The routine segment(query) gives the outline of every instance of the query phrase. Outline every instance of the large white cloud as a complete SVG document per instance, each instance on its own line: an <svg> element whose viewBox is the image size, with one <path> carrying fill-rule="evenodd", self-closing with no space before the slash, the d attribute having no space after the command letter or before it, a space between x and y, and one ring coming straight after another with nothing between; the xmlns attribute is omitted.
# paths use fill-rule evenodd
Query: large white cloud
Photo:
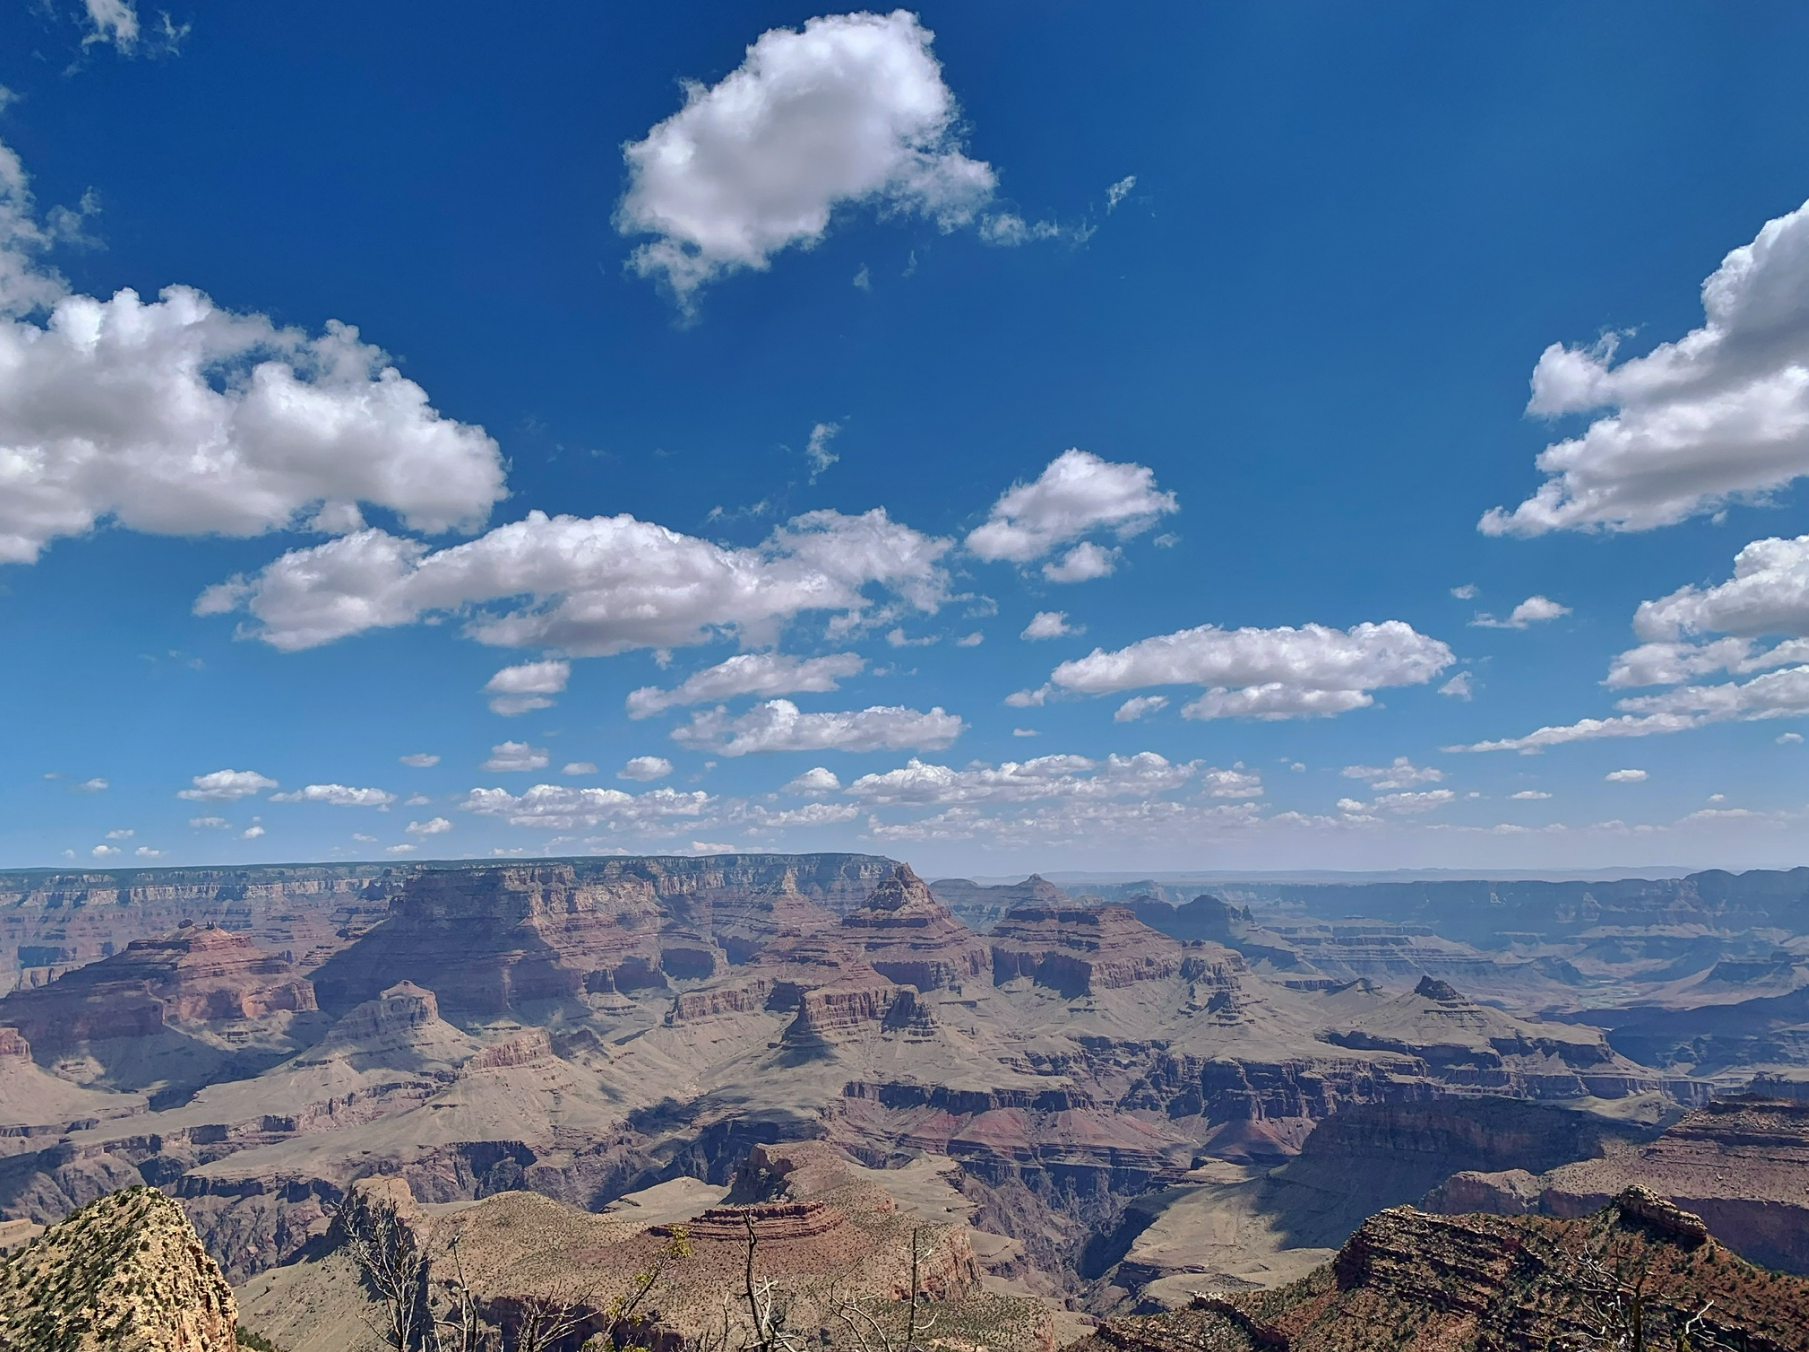
<svg viewBox="0 0 1809 1352"><path fill-rule="evenodd" d="M706 282L739 268L766 269L773 255L793 245L809 247L825 236L837 207L870 203L889 214L921 214L948 230L970 222L993 196L997 176L989 165L962 154L957 133L958 107L929 48L933 36L912 14L902 10L886 15L863 13L813 18L801 30L769 29L748 50L743 64L714 86L686 83L684 107L624 149L630 180L615 221L622 233L657 236L634 251L632 264L642 275L663 277L685 305Z"/></svg>
<svg viewBox="0 0 1809 1352"><path fill-rule="evenodd" d="M1809 472L1809 210L1809 205L1767 223L1752 243L1733 250L1701 287L1706 323L1677 340L1615 366L1615 336L1587 348L1547 347L1534 370L1529 412L1552 416L1610 409L1578 436L1547 446L1536 463L1550 478L1512 512L1495 507L1479 523L1485 534L1534 535L1557 529L1643 530L1670 524L1738 500L1758 499Z"/></svg>
<svg viewBox="0 0 1809 1352"><path fill-rule="evenodd" d="M317 336L275 325L263 315L225 312L193 288L171 286L152 303L125 289L106 300L67 292L60 278L36 262L52 234L34 224L26 181L15 156L0 147L0 562L32 562L54 538L84 534L106 521L153 534L251 536L311 519L331 530L358 523L357 503L392 509L416 530L435 531L480 524L505 491L499 447L481 429L447 419L430 406L426 392L348 325L332 322Z"/></svg>
<svg viewBox="0 0 1809 1352"><path fill-rule="evenodd" d="M716 800L703 791L686 792L665 788L634 794L611 788L584 788L538 783L518 795L499 788L472 788L460 806L463 810L505 820L509 825L564 830L607 824L624 831L643 831L670 823L685 822L687 830L695 826Z"/></svg>
<svg viewBox="0 0 1809 1352"><path fill-rule="evenodd" d="M1772 537L1751 542L1736 554L1732 580L1706 589L1689 585L1660 599L1642 603L1635 612L1634 627L1637 636L1649 642L1673 641L1711 632L1754 638L1769 635L1809 637L1809 534L1790 539Z"/></svg>
<svg viewBox="0 0 1809 1352"><path fill-rule="evenodd" d="M839 688L839 680L858 674L865 667L865 659L854 653L834 654L818 658L802 659L778 653L739 654L689 676L675 688L643 687L630 692L625 703L630 718L643 719L676 707L723 700L743 695L777 695L804 692L828 692Z"/></svg>
<svg viewBox="0 0 1809 1352"><path fill-rule="evenodd" d="M912 749L938 750L951 744L966 727L962 719L937 707L925 712L897 706L877 706L859 710L803 714L790 700L776 699L759 704L740 716L732 716L724 708L694 714L690 723L674 730L671 737L679 744L732 757L761 752L831 750L854 752Z"/></svg>
<svg viewBox="0 0 1809 1352"><path fill-rule="evenodd" d="M932 613L945 599L946 577L939 562L951 542L920 534L875 509L858 516L820 510L796 518L757 548L729 548L624 515L592 518L550 517L538 511L466 543L433 552L421 542L370 529L283 555L251 578L236 578L205 591L195 605L201 615L249 609L255 636L285 651L313 647L373 628L410 624L431 614L469 612L467 633L488 645L556 647L578 655L607 655L644 647L673 648L732 634L752 643L772 643L785 623L805 611L835 611L845 624L859 619L871 602L863 589L876 583L902 603Z"/></svg>
<svg viewBox="0 0 1809 1352"><path fill-rule="evenodd" d="M1181 711L1190 718L1246 717L1273 719L1335 714L1372 705L1374 689L1427 683L1455 660L1444 642L1420 634L1403 621L1358 624L1346 631L1320 625L1226 630L1210 625L1149 638L1115 651L1096 649L1086 657L1062 663L1051 673L1051 687L1075 693L1101 695L1160 685L1206 685L1208 691Z"/></svg>
<svg viewBox="0 0 1809 1352"><path fill-rule="evenodd" d="M986 522L968 534L966 547L983 560L1028 563L1094 531L1110 530L1122 539L1142 532L1163 515L1179 509L1174 493L1157 491L1153 469L1132 463L1112 463L1082 449L1069 449L1052 461L1034 482L1015 484L996 501ZM1071 582L1109 574L1115 565L1115 557L1091 543L1076 546L1066 557L1045 567L1044 574L1050 581Z"/></svg>

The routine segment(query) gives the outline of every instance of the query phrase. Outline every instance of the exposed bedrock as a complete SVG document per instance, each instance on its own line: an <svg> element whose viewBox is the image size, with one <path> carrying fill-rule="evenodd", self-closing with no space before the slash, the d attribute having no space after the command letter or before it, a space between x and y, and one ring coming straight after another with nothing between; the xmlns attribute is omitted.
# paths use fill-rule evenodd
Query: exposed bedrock
<svg viewBox="0 0 1809 1352"><path fill-rule="evenodd" d="M712 976L731 963L747 962L780 934L821 930L829 919L824 910L854 911L895 866L877 857L757 855L695 859L638 859L423 870L394 897L387 918L315 972L315 986L326 1009L342 1011L404 978L435 990L446 1012L469 1017L496 1016L524 1003L667 987L670 979L691 980Z"/></svg>
<svg viewBox="0 0 1809 1352"><path fill-rule="evenodd" d="M1690 1112L1662 1134L1644 1144L1590 1153L1592 1157L1508 1172L1476 1171L1457 1175L1426 1199L1438 1211L1478 1210L1506 1214L1534 1213L1572 1217L1590 1214L1627 1186L1643 1186L1702 1216L1721 1240L1747 1259L1787 1271L1809 1274L1809 1103L1732 1097Z"/></svg>
<svg viewBox="0 0 1809 1352"><path fill-rule="evenodd" d="M1185 945L1142 924L1127 907L1036 906L1012 909L994 929L990 941L994 983L1001 984L1021 977L1072 998L1143 981L1163 980L1182 973L1184 964L1192 963L1198 970L1189 974L1195 979L1231 981L1244 964L1234 952L1213 946L1191 954Z"/></svg>
<svg viewBox="0 0 1809 1352"><path fill-rule="evenodd" d="M1370 1059L1334 1056L1288 1058L1271 1061L1194 1056L1162 1050L1155 1055L1150 1070L1122 1101L1122 1107L1163 1112L1172 1118L1201 1116L1214 1123L1287 1119L1323 1119L1352 1104L1432 1098L1441 1091L1426 1076L1426 1066L1416 1058L1381 1056Z"/></svg>
<svg viewBox="0 0 1809 1352"><path fill-rule="evenodd" d="M892 981L924 991L959 987L963 982L986 974L992 962L986 944L932 897L929 889L906 864L899 864L891 877L881 881L863 905L842 917L840 934L862 953L872 968Z"/></svg>
<svg viewBox="0 0 1809 1352"><path fill-rule="evenodd" d="M18 990L0 1000L0 1022L16 1028L41 1054L97 1040L151 1036L169 1023L205 1024L260 1018L282 1011L301 1013L315 1009L314 989L287 961L264 952L240 935L212 927L183 927L167 938L132 941L123 952L69 972L43 987Z"/></svg>

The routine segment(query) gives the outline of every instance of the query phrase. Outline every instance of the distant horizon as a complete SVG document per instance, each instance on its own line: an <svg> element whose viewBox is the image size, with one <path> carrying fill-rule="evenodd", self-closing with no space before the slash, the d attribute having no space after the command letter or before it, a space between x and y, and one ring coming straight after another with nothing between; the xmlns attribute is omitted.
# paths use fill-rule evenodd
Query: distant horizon
<svg viewBox="0 0 1809 1352"><path fill-rule="evenodd" d="M1281 884L1358 884L1404 882L1595 882L1674 879L1709 872L1725 872L1737 876L1755 872L1790 873L1809 864L1731 868L1716 865L1631 867L1569 870L1405 869L1385 870L1030 870L1015 875L923 869L901 856L872 851L767 849L698 854L651 851L629 853L386 860L296 860L220 864L70 865L0 868L0 879L37 875L62 876L99 876L196 871L240 871L320 868L377 870L574 862L603 862L613 859L659 858L704 860L737 856L746 857L858 855L907 864L928 883L959 880L982 886L1012 886L1038 877L1065 890L1088 885L1119 885L1145 881L1167 886L1208 886L1240 883Z"/></svg>

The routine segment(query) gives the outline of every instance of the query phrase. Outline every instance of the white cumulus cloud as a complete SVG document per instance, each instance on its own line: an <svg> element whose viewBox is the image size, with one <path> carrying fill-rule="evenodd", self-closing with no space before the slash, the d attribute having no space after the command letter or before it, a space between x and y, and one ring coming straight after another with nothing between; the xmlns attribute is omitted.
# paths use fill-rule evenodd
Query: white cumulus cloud
<svg viewBox="0 0 1809 1352"><path fill-rule="evenodd" d="M627 780L645 782L653 781L669 776L673 770L673 764L663 757L645 755L629 758L616 777Z"/></svg>
<svg viewBox="0 0 1809 1352"><path fill-rule="evenodd" d="M1034 482L1014 484L995 503L986 522L968 534L966 547L983 560L1028 563L1097 530L1111 530L1122 540L1146 530L1163 515L1179 509L1174 493L1157 491L1153 469L1132 463L1112 463L1082 449L1069 449L1052 461ZM1084 553L1075 550L1045 573L1054 581L1074 581L1111 572L1107 550Z"/></svg>
<svg viewBox="0 0 1809 1352"><path fill-rule="evenodd" d="M1346 631L1310 623L1300 627L1222 629L1210 625L1149 638L1115 651L1096 649L1086 657L1062 663L1051 673L1051 686L1075 693L1098 695L1161 685L1207 686L1207 692L1181 710L1189 718L1247 717L1273 719L1335 714L1372 705L1375 689L1427 683L1454 661L1450 648L1400 621L1358 624Z"/></svg>
<svg viewBox="0 0 1809 1352"><path fill-rule="evenodd" d="M1574 741L1676 733L1715 723L1809 715L1809 536L1755 540L1738 552L1731 580L1708 588L1691 585L1637 607L1633 628L1641 643L1614 658L1605 683L1613 690L1663 685L1675 688L1655 694L1617 699L1615 716L1542 727L1525 736L1480 742L1461 749L1534 751ZM1704 684L1684 684L1718 672L1753 678Z"/></svg>
<svg viewBox="0 0 1809 1352"><path fill-rule="evenodd" d="M842 786L838 777L829 768L818 766L806 771L783 786L781 792L807 796L815 796L830 793L839 792Z"/></svg>
<svg viewBox="0 0 1809 1352"><path fill-rule="evenodd" d="M877 706L855 711L804 713L789 700L776 699L757 705L742 715L733 717L723 708L694 714L690 723L674 730L671 737L682 745L733 757L760 752L827 750L858 751L913 749L939 750L951 744L965 728L963 720L937 706L926 712L895 706Z"/></svg>
<svg viewBox="0 0 1809 1352"><path fill-rule="evenodd" d="M424 822L410 821L405 829L407 833L423 837L450 832L453 828L452 822L447 818L436 816Z"/></svg>
<svg viewBox="0 0 1809 1352"><path fill-rule="evenodd" d="M496 672L486 684L485 691L491 695L489 706L493 712L503 716L514 716L551 706L554 702L546 696L565 691L570 675L570 663L562 660L548 660L506 667Z"/></svg>
<svg viewBox="0 0 1809 1352"><path fill-rule="evenodd" d="M818 658L802 659L778 653L742 653L692 675L675 688L643 687L630 692L625 705L630 718L643 719L676 707L718 701L745 695L777 695L804 692L828 692L839 688L839 681L857 674L865 667L865 659L854 653L835 654Z"/></svg>
<svg viewBox="0 0 1809 1352"><path fill-rule="evenodd" d="M264 790L278 788L278 782L254 771L223 769L191 778L192 787L178 792L178 798L191 801L232 801L256 795Z"/></svg>
<svg viewBox="0 0 1809 1352"><path fill-rule="evenodd" d="M949 230L972 221L993 196L997 176L989 165L964 155L958 139L958 106L930 49L933 34L901 9L888 15L862 13L812 18L801 31L770 29L748 48L743 64L713 86L687 82L684 107L624 149L630 181L615 218L622 234L656 236L636 249L631 264L641 275L663 278L686 307L704 284L736 269L766 270L773 256L791 246L810 247L824 237L838 208L870 204L886 215L924 215Z"/></svg>
<svg viewBox="0 0 1809 1352"><path fill-rule="evenodd" d="M271 795L270 801L290 803L318 803L336 806L367 807L387 807L396 801L396 794L370 787L352 787L334 783L324 784L310 784L290 792Z"/></svg>
<svg viewBox="0 0 1809 1352"><path fill-rule="evenodd" d="M1135 696L1123 703L1114 714L1114 722L1130 722L1159 711L1169 704L1168 697L1159 695Z"/></svg>
<svg viewBox="0 0 1809 1352"><path fill-rule="evenodd" d="M1109 576L1115 571L1122 552L1115 548L1105 548L1091 541L1084 541L1070 549L1062 558L1044 564L1041 571L1045 579L1057 583L1074 583Z"/></svg>
<svg viewBox="0 0 1809 1352"><path fill-rule="evenodd" d="M1555 416L1607 410L1577 436L1547 446L1536 461L1547 481L1511 512L1495 507L1479 523L1484 533L1530 536L1558 529L1644 530L1674 523L1734 501L1759 500L1809 471L1809 209L1808 205L1766 223L1751 243L1732 250L1701 286L1705 323L1679 340L1661 344L1646 355L1614 364L1620 339L1612 335L1588 347L1549 346L1540 357L1532 377L1531 414Z"/></svg>
<svg viewBox="0 0 1809 1352"><path fill-rule="evenodd" d="M525 772L544 768L548 763L548 755L544 749L535 748L524 742L505 741L492 747L490 756L484 763L483 768L495 772Z"/></svg>
<svg viewBox="0 0 1809 1352"><path fill-rule="evenodd" d="M357 523L359 502L393 510L415 529L434 531L480 524L505 492L500 449L481 429L446 418L430 405L426 392L350 326L331 321L318 336L273 324L266 316L225 311L195 289L171 285L148 303L130 289L106 299L76 294L34 259L54 234L34 224L27 178L10 149L0 151L0 562L30 563L55 538L86 534L105 522L155 534L250 536L314 521L338 530Z"/></svg>
<svg viewBox="0 0 1809 1352"><path fill-rule="evenodd" d="M1605 775L1605 781L1615 783L1632 783L1645 781L1649 777L1648 772L1642 769L1621 769L1612 771Z"/></svg>
<svg viewBox="0 0 1809 1352"><path fill-rule="evenodd" d="M566 830L609 824L621 830L635 831L675 821L691 822L703 816L715 800L702 791L687 793L665 788L634 794L611 788L582 788L538 783L517 796L499 788L473 788L460 807L476 814L498 818L516 826Z"/></svg>
<svg viewBox="0 0 1809 1352"><path fill-rule="evenodd" d="M1478 613L1469 623L1473 627L1507 629L1524 629L1535 623L1546 622L1572 613L1570 608L1541 595L1535 595L1519 603L1506 618L1500 618L1488 613Z"/></svg>
<svg viewBox="0 0 1809 1352"><path fill-rule="evenodd" d="M918 611L934 612L945 600L946 576L939 563L951 542L922 535L876 509L855 517L826 509L797 517L757 548L728 548L625 515L592 519L536 513L463 544L435 551L418 541L371 528L282 556L251 578L235 578L206 590L195 604L200 615L249 610L255 636L286 652L308 648L376 628L413 624L434 614L467 613L467 634L494 647L556 647L581 656L611 655L638 648L672 649L735 634L754 646L772 643L786 622L805 612L834 612L844 625L856 623L871 603L864 589L876 584Z"/></svg>
<svg viewBox="0 0 1809 1352"><path fill-rule="evenodd" d="M1264 793L1260 776L1238 768L1218 769L1199 762L1175 763L1151 751L1128 756L1110 755L1101 761L1077 755L1055 754L1020 762L1005 761L995 766L979 763L959 769L913 759L900 769L858 777L846 790L849 795L869 805L910 806L1029 802L1052 800L1158 796L1198 783L1208 797L1238 799L1256 798Z"/></svg>
<svg viewBox="0 0 1809 1352"><path fill-rule="evenodd" d="M406 766L413 768L430 768L438 764L441 758L438 754L426 753L410 753L398 757L399 762Z"/></svg>
<svg viewBox="0 0 1809 1352"><path fill-rule="evenodd" d="M1441 782L1444 776L1443 771L1433 767L1416 767L1406 756L1398 756L1387 766L1350 765L1343 768L1341 773L1344 777L1364 781L1376 790L1393 790L1410 788L1421 784Z"/></svg>
<svg viewBox="0 0 1809 1352"><path fill-rule="evenodd" d="M1045 612L1036 613L1020 635L1023 639L1032 641L1059 638L1083 633L1086 627L1070 623L1066 612Z"/></svg>

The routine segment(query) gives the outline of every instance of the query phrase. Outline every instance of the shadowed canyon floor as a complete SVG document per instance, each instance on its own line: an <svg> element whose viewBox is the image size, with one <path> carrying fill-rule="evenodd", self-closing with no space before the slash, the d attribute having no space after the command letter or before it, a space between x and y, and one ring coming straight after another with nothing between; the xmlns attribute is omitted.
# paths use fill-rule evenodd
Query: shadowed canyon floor
<svg viewBox="0 0 1809 1352"><path fill-rule="evenodd" d="M1038 878L1004 888L934 883L873 855L558 860L529 864L25 875L0 880L0 913L17 988L0 1000L0 1221L45 1225L116 1189L150 1182L174 1196L249 1309L317 1308L352 1321L326 1245L333 1210L360 1180L386 1179L431 1228L463 1224L490 1236L555 1224L606 1285L652 1226L695 1220L727 1197L820 1208L811 1234L774 1231L769 1254L791 1244L796 1279L881 1292L901 1234L932 1226L974 1326L1005 1318L1027 1347L1080 1333L1075 1314L1186 1306L1194 1290L1277 1288L1328 1262L1372 1214L1406 1203L1535 1223L1590 1215L1629 1185L1644 1184L1700 1213L1732 1252L1798 1272L1809 1263L1809 1035L1797 1040L1793 999L1809 988L1809 871L1606 884L1442 884L1236 890L1172 904L1156 887L1071 897Z"/></svg>

